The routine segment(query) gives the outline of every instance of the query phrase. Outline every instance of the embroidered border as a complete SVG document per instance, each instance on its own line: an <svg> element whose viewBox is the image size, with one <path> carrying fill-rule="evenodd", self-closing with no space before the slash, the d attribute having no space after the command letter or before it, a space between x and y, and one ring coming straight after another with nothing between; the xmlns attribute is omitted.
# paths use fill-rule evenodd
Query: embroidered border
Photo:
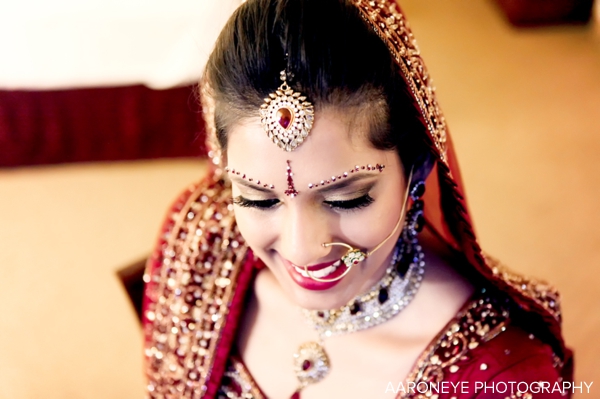
<svg viewBox="0 0 600 399"><path fill-rule="evenodd" d="M417 384L423 382L428 385L442 382L446 373L456 373L459 369L459 362L468 360L470 351L476 348L481 344L492 339L505 330L509 319L509 303L500 303L486 295L470 303L467 309L457 316L451 324L439 335L430 348L426 349L416 363L418 367L408 376L408 381L413 381ZM436 396L429 392L420 392L415 390L398 397L402 399L430 399Z"/></svg>
<svg viewBox="0 0 600 399"><path fill-rule="evenodd" d="M525 296L530 298L546 310L559 322L561 321L561 313L560 296L557 290L551 285L543 281L523 276L513 272L504 265L501 264L500 261L484 253L484 259L496 278L500 278L502 280L512 288Z"/></svg>
<svg viewBox="0 0 600 399"><path fill-rule="evenodd" d="M179 211L171 216L172 228L166 232L166 243L162 251L162 265L144 277L151 288L146 292L151 302L145 312L147 339L145 352L147 360L148 398L179 397L200 398L206 390L207 377L214 361L214 354L233 294L236 280L247 249L235 225L232 209L230 189L222 183L209 180L196 188Z"/></svg>
<svg viewBox="0 0 600 399"><path fill-rule="evenodd" d="M415 367L408 377L408 381L418 384L422 382L428 384L442 382L448 373L455 373L460 369L458 363L469 359L469 352L475 349L481 344L492 339L505 330L509 319L509 303L494 299L484 293L469 302L466 308L449 323L447 327L433 340L433 344L425 350L416 363ZM222 392L232 391L244 393L248 396L231 396L236 398L264 399L247 369L239 359L233 358L229 370L235 382L232 386L231 379L222 386ZM431 392L423 392L414 390L409 393L397 396L401 399L431 399L437 396Z"/></svg>
<svg viewBox="0 0 600 399"><path fill-rule="evenodd" d="M241 360L235 356L233 356L229 364L222 384L219 393L221 396L217 395L217 399L245 399L266 399L258 387Z"/></svg>
<svg viewBox="0 0 600 399"><path fill-rule="evenodd" d="M425 66L416 42L405 18L394 1L384 0L353 0L354 5L359 9L365 19L388 47L396 62L399 66L416 100L428 129L430 135L442 161L447 164L447 129L445 119L438 104L435 94L435 88Z"/></svg>

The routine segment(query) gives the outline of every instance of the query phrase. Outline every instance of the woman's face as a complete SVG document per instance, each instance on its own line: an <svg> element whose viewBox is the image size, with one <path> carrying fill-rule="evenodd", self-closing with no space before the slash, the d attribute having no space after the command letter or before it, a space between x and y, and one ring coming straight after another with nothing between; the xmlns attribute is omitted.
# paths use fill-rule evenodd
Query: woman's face
<svg viewBox="0 0 600 399"><path fill-rule="evenodd" d="M290 298L301 307L313 309L324 309L343 306L354 297L367 291L382 277L390 261L400 229L376 252L350 270L346 276L336 283L323 283L315 281L303 275L304 266L323 279L330 279L344 271L346 266L335 264L347 251L343 246L323 247L323 243L342 242L365 251L371 250L392 233L401 215L402 203L406 189L400 161L396 152L374 149L370 144L363 124L352 123L332 110L324 110L317 113L313 127L306 141L292 152L281 151L267 136L258 118L234 126L229 133L227 153L228 173L232 181L235 215L240 231L255 254L266 264Z"/></svg>

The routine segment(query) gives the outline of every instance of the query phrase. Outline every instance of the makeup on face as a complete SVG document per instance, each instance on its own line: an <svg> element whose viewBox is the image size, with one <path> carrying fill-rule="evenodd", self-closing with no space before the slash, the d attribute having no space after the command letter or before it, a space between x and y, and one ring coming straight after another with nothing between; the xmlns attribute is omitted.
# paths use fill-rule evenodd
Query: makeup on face
<svg viewBox="0 0 600 399"><path fill-rule="evenodd" d="M299 194L299 192L294 188L293 174L291 169L291 165L289 160L287 160L287 165L286 172L288 188L287 189L284 193L288 196L292 198L293 198Z"/></svg>
<svg viewBox="0 0 600 399"><path fill-rule="evenodd" d="M380 164L362 166L357 165L348 171L341 174L342 178L333 178L322 184L309 186L314 194L320 194L319 201L337 211L353 211L369 206L374 200L369 193L376 183L371 178L371 172L382 172L386 166ZM267 194L269 198L261 198L253 199L240 195L233 199L233 204L246 208L251 208L263 211L274 209L281 201L273 196L274 185L259 184L260 180L256 182L245 173L232 168L225 168L232 175L232 179L240 184L253 190ZM300 192L296 190L291 164L287 159L286 176L288 188L283 193L291 199L295 198ZM372 180L364 184L358 184L363 180Z"/></svg>
<svg viewBox="0 0 600 399"><path fill-rule="evenodd" d="M393 246L389 244L357 267L348 268L340 259L347 251L341 247L323 247L324 243L343 242L362 250L370 250L380 244L394 229L400 211L398 198L402 198L404 192L402 166L396 151L375 149L366 136L351 135L346 120L333 112L325 112L317 119L310 138L292 153L282 151L265 136L263 127L253 119L235 126L230 130L227 150L228 174L231 179L236 222L246 241L255 255L261 259L297 304L309 308L340 306L357 294L364 291L381 277ZM348 275L336 281L315 281L311 275L323 280L332 280L349 270Z"/></svg>
<svg viewBox="0 0 600 399"><path fill-rule="evenodd" d="M377 163L374 166L370 164L361 166L357 165L352 168L337 175L333 175L329 178L321 180L319 183L309 183L307 188L311 189L325 186L350 177L355 173L364 172L383 172L385 165ZM291 165L291 161L287 160L286 174L287 188L283 193L292 199L300 193L295 187ZM247 174L232 168L226 167L225 171L244 180L263 188L275 189L275 185L265 183L248 176Z"/></svg>
<svg viewBox="0 0 600 399"><path fill-rule="evenodd" d="M377 163L374 167L370 164L361 166L357 165L353 168L349 170L337 175L333 175L329 178L322 180L318 183L309 183L308 186L309 189L315 188L321 186L327 185L334 182L347 178L356 172L365 171L375 171L382 172L385 166Z"/></svg>
<svg viewBox="0 0 600 399"><path fill-rule="evenodd" d="M268 184L260 181L261 180L256 179L256 180L252 177L250 177L246 174L241 172L241 171L233 169L234 168L225 167L224 170L228 173L233 176L238 176L243 180L250 182L259 187L273 189L276 187L272 184Z"/></svg>
<svg viewBox="0 0 600 399"><path fill-rule="evenodd" d="M323 291L332 288L341 282L341 280L331 281L317 281L308 275L304 267L298 266L286 259L282 258L282 262L293 281L299 286L307 290L314 291ZM313 274L320 278L334 278L346 272L348 268L339 258L335 260L306 267Z"/></svg>
<svg viewBox="0 0 600 399"><path fill-rule="evenodd" d="M369 194L375 183L370 172L382 172L386 166L380 164L362 166L357 165L338 175L339 177L334 176L320 184L309 184L309 188L317 188L311 192L323 197L322 202L332 208L340 210L355 210L370 205L373 201ZM328 279L332 279L346 274L348 267L339 259L332 260L324 263L309 265L296 265L284 258L280 259L294 282L305 289L315 291L327 290L338 284L342 280L324 281ZM276 205L281 201L273 198L262 200L252 200L239 196L234 199L234 204L244 207L250 207L265 211ZM301 193L295 187L294 175L291 160L286 160L286 174L287 188L283 193L292 199ZM245 172L230 170L237 177L236 181L240 182L249 187L250 180ZM262 192L265 187L252 187ZM357 183L367 179L367 184ZM272 190L264 190L271 194Z"/></svg>

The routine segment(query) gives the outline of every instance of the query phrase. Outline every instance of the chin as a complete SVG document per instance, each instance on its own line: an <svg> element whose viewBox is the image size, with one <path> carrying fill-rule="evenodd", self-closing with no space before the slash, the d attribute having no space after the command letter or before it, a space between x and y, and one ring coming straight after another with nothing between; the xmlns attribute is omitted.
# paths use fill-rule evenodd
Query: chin
<svg viewBox="0 0 600 399"><path fill-rule="evenodd" d="M291 300L299 307L310 310L325 310L339 308L347 304L352 298L346 298L334 290L317 292L305 290L298 287L298 289L291 293Z"/></svg>

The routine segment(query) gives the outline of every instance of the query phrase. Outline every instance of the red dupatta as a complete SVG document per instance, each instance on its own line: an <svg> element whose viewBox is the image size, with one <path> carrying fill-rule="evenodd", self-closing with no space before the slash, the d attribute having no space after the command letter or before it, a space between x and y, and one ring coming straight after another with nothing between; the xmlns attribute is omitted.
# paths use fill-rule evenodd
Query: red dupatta
<svg viewBox="0 0 600 399"><path fill-rule="evenodd" d="M567 360L571 353L565 348L560 329L561 318L558 292L548 284L520 276L509 271L495 260L483 253L477 241L469 213L457 160L443 115L437 101L434 88L412 33L400 8L394 0L352 0L363 16L387 46L400 69L420 112L421 121L427 128L428 134L427 141L436 157L436 166L426 181L427 189L425 196L425 215L428 225L443 240L454 249L464 254L468 262L462 272L475 278L482 277L493 285L509 295L525 312L529 312L532 317L531 329L535 331L549 343L563 361Z"/></svg>
<svg viewBox="0 0 600 399"><path fill-rule="evenodd" d="M260 263L248 250L236 227L230 203L230 189L223 177L220 150L216 144L212 102L203 87L202 94L204 118L207 124L209 155L213 163L208 177L199 185L190 187L173 206L162 231L156 248L148 263L145 278L147 285L144 306L148 387L149 397L166 397L213 398L218 390L235 335L246 292L250 285L254 271ZM436 157L435 167L427 180L425 215L428 226L447 244L464 255L466 261L460 271L475 280L483 280L510 296L527 317L519 319L525 328L553 347L565 379L572 375L571 353L564 345L560 329L561 318L558 293L545 283L515 275L483 253L477 241L468 210L456 157L445 121L437 102L434 89L413 36L399 7L393 0L351 0L368 23L386 44L400 68L420 113L420 118L428 133L426 140Z"/></svg>

